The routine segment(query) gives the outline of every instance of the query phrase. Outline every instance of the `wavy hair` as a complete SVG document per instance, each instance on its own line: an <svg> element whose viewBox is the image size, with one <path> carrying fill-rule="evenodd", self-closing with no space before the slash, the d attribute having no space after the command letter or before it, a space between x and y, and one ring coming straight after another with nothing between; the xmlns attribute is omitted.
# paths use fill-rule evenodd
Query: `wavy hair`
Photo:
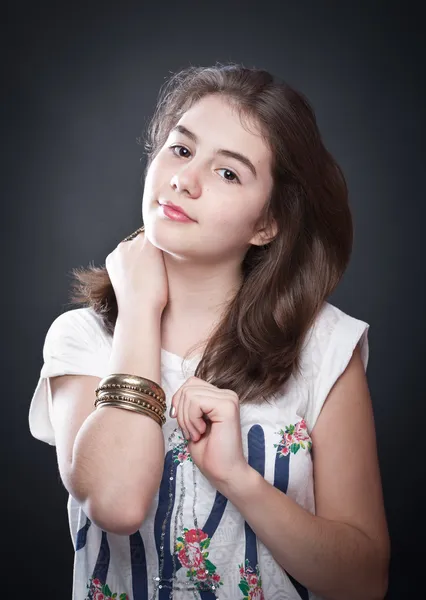
<svg viewBox="0 0 426 600"><path fill-rule="evenodd" d="M265 246L251 246L242 261L243 281L232 301L228 304L216 329L210 337L195 372L197 376L220 388L233 389L242 402L262 402L277 394L292 375L300 371L300 358L305 338L327 298L337 286L349 262L353 240L353 227L345 179L339 166L323 144L314 111L305 96L286 83L275 78L267 71L232 63L205 67L189 67L174 74L162 85L154 113L149 123L144 141L147 158L145 173L180 117L197 101L208 94L222 94L236 106L241 117L254 118L272 151L273 188L260 219L265 223L274 218L278 226L278 234ZM117 314L115 294L106 269L92 266L85 269L74 269L72 304L89 305L101 316L106 329L113 335Z"/></svg>

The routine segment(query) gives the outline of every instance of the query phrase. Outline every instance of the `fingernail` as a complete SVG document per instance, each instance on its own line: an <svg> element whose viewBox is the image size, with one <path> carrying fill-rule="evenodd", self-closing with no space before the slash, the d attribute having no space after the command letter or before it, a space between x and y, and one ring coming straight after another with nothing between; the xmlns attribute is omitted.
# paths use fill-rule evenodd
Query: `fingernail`
<svg viewBox="0 0 426 600"><path fill-rule="evenodd" d="M172 405L170 409L169 414L171 418L175 418L176 414L176 409L174 405Z"/></svg>

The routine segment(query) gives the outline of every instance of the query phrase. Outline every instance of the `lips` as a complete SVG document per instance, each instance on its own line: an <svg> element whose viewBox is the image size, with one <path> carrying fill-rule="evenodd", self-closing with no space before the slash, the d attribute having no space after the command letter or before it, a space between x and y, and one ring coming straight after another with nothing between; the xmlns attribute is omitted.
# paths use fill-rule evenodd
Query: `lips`
<svg viewBox="0 0 426 600"><path fill-rule="evenodd" d="M158 203L162 206L167 206L180 213L187 217L189 219L193 220L180 206L167 202L160 202Z"/></svg>

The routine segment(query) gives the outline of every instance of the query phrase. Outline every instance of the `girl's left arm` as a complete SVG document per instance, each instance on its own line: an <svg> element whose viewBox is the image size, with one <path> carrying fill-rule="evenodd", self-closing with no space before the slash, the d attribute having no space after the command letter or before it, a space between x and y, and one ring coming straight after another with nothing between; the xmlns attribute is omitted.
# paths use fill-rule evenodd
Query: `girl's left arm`
<svg viewBox="0 0 426 600"><path fill-rule="evenodd" d="M292 576L311 591L330 600L383 600L387 590L390 544L383 499L377 453L374 419L370 395L358 345L345 371L334 384L312 431L316 513L314 516L268 482L247 464L237 476L217 487L238 509L260 540L270 551L277 562Z"/></svg>

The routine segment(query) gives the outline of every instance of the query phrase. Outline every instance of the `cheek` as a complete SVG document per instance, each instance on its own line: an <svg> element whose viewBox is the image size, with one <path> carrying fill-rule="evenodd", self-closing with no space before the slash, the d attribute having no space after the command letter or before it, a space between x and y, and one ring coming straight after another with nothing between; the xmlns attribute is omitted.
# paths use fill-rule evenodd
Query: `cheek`
<svg viewBox="0 0 426 600"><path fill-rule="evenodd" d="M147 175L147 179L152 185L157 186L167 178L167 172L170 172L170 158L165 153L163 148L158 153L153 160L149 168Z"/></svg>
<svg viewBox="0 0 426 600"><path fill-rule="evenodd" d="M214 192L210 191L208 196L204 194L205 198L209 197L209 201L205 203L200 213L202 220L202 226L208 231L216 237L228 237L230 232L235 232L235 228L239 226L239 215L233 206L232 199L227 197L223 202Z"/></svg>
<svg viewBox="0 0 426 600"><path fill-rule="evenodd" d="M158 155L151 164L147 173L145 180L144 186L149 194L158 185L159 181L160 170L161 172Z"/></svg>
<svg viewBox="0 0 426 600"><path fill-rule="evenodd" d="M164 181L164 172L160 167L160 165L156 157L151 165L146 175L143 186L142 211L143 216L149 217L148 216L149 211L153 209L153 203L158 200L159 192L161 188L162 181Z"/></svg>
<svg viewBox="0 0 426 600"><path fill-rule="evenodd" d="M210 223L221 237L231 236L231 239L241 238L245 238L251 233L258 215L258 210L253 207L246 197L228 196L224 202L220 201L209 203L210 210L206 216L206 223Z"/></svg>

